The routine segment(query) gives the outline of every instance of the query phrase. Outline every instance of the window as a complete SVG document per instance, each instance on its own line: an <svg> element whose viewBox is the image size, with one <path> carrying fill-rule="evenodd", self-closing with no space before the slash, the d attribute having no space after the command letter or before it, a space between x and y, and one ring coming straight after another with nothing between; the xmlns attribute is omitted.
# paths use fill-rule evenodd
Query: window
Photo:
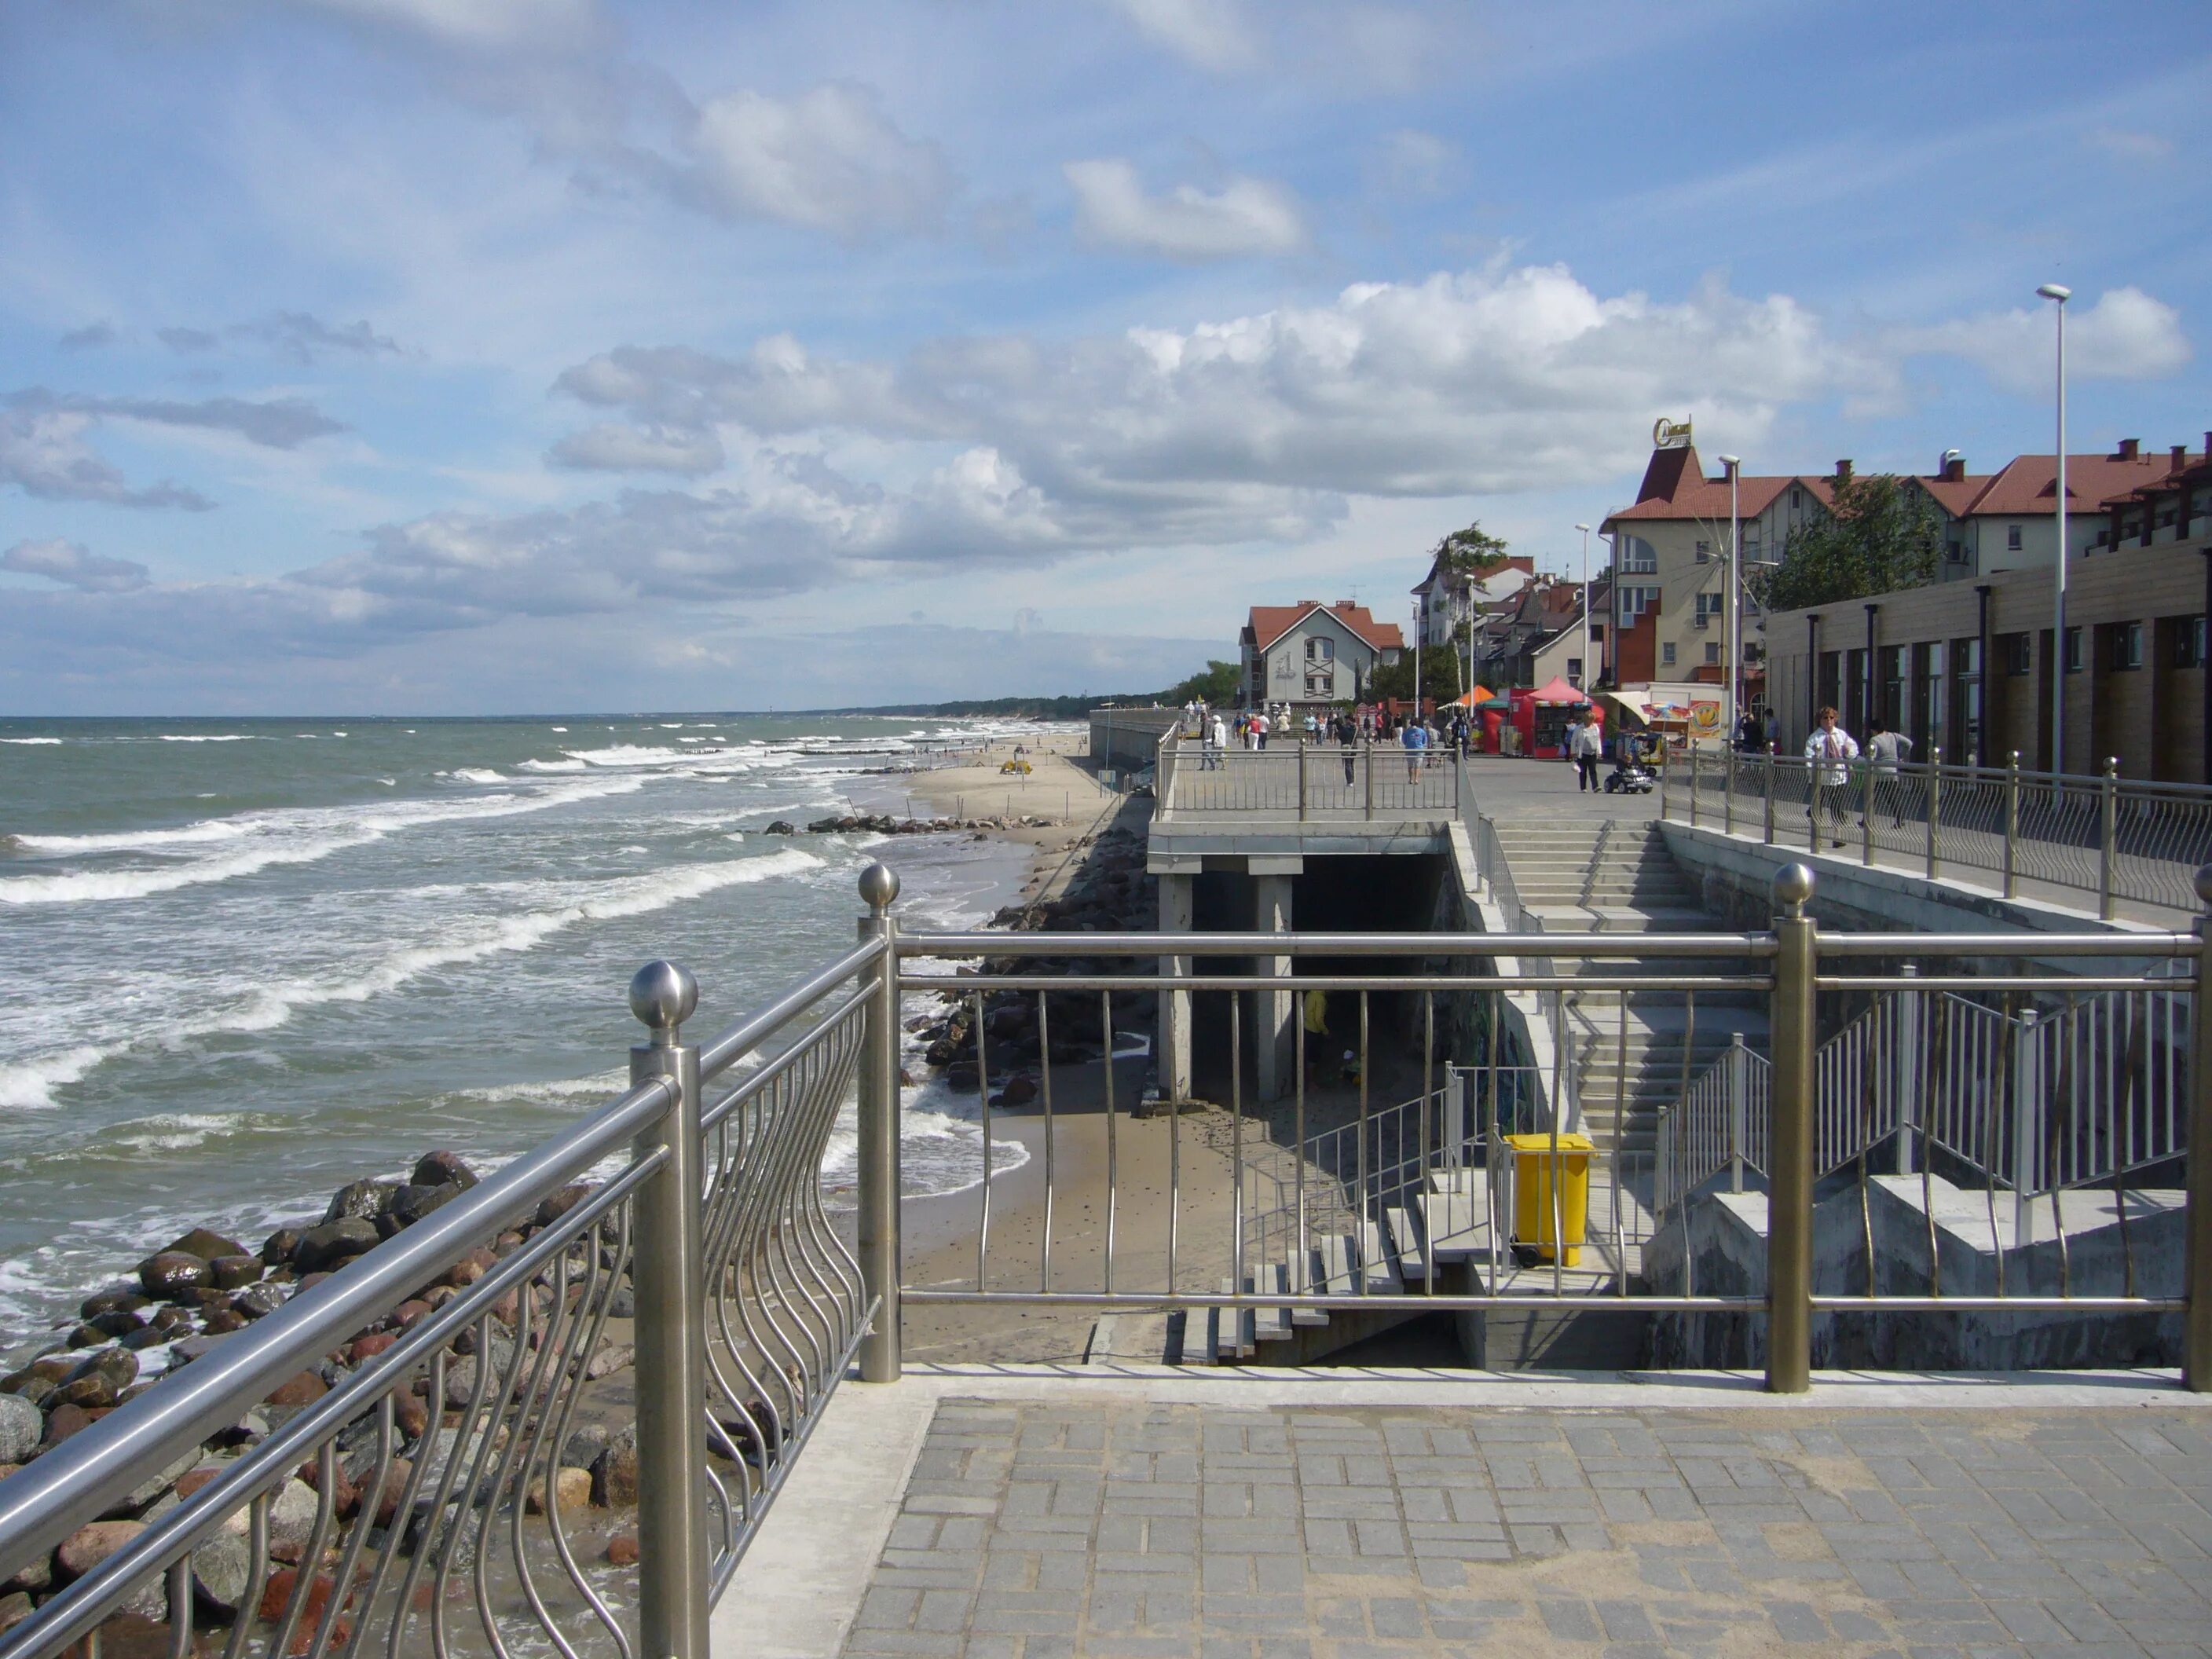
<svg viewBox="0 0 2212 1659"><path fill-rule="evenodd" d="M1625 623L1631 623L1645 611L1656 609L1660 604L1661 590L1656 585L1624 585L1619 591L1618 602L1620 616Z"/></svg>
<svg viewBox="0 0 2212 1659"><path fill-rule="evenodd" d="M2082 629L2078 626L2066 628L2064 635L2063 665L2064 672L2068 673L2079 673L2082 667Z"/></svg>
<svg viewBox="0 0 2212 1659"><path fill-rule="evenodd" d="M1676 661L1676 644L1673 641L1665 641L1662 647L1662 659L1663 665L1673 666Z"/></svg>
<svg viewBox="0 0 2212 1659"><path fill-rule="evenodd" d="M1793 485L1790 494L1790 507L1793 513L1802 512L1803 506L1803 495L1802 488Z"/></svg>
<svg viewBox="0 0 2212 1659"><path fill-rule="evenodd" d="M1623 535L1620 542L1620 565L1624 572L1630 574L1656 574L1658 568L1656 551L1651 544L1641 538L1632 535Z"/></svg>
<svg viewBox="0 0 2212 1659"><path fill-rule="evenodd" d="M1711 555L1710 541L1701 539L1695 542L1695 557L1697 562L1701 563L1711 562Z"/></svg>
<svg viewBox="0 0 2212 1659"><path fill-rule="evenodd" d="M2020 523L2008 524L2007 533L2007 546L2008 550L2017 551L2021 550L2023 528Z"/></svg>
<svg viewBox="0 0 2212 1659"><path fill-rule="evenodd" d="M1583 683L1583 659L1577 657L1571 657L1566 659L1565 670L1566 677L1571 684L1580 686Z"/></svg>
<svg viewBox="0 0 2212 1659"><path fill-rule="evenodd" d="M2143 641L2143 626L2139 621L2112 624L2111 635L2111 667L2115 671L2139 670L2142 665Z"/></svg>
<svg viewBox="0 0 2212 1659"><path fill-rule="evenodd" d="M1718 592L1701 592L1695 595L1696 614L1701 619L1721 617L1725 608L1725 595Z"/></svg>
<svg viewBox="0 0 2212 1659"><path fill-rule="evenodd" d="M2173 666L2182 669L2203 668L2205 665L2207 641L2207 617L2201 615L2177 618L2174 631L2175 648Z"/></svg>
<svg viewBox="0 0 2212 1659"><path fill-rule="evenodd" d="M1305 643L1307 659L1310 662L1328 663L1333 660L1334 652L1334 641L1322 637L1309 637Z"/></svg>
<svg viewBox="0 0 2212 1659"><path fill-rule="evenodd" d="M1966 561L1966 554L1963 544L1956 540L1949 540L1945 544L1944 558L1952 562L1962 562Z"/></svg>
<svg viewBox="0 0 2212 1659"><path fill-rule="evenodd" d="M2024 633L2006 635L2003 639L2003 658L2006 674L2012 677L2027 677L2033 673L2033 635Z"/></svg>
<svg viewBox="0 0 2212 1659"><path fill-rule="evenodd" d="M1705 647L1705 662L1709 665L1719 665L1721 659L1721 645L1717 642L1708 642Z"/></svg>

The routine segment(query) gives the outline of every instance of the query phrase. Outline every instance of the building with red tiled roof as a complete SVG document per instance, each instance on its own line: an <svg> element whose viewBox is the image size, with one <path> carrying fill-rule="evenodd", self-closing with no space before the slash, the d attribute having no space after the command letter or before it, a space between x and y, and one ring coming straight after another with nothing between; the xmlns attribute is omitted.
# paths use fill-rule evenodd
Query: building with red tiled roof
<svg viewBox="0 0 2212 1659"><path fill-rule="evenodd" d="M1947 577L1984 576L2010 569L2051 568L2056 541L2056 457L2052 454L2021 455L1985 479L1962 507L1943 502L1954 520L1947 528ZM2138 440L2127 439L2110 453L2068 455L2069 556L2079 559L2112 544L2114 526L2107 520L2107 507L2157 487L2169 476L2203 461L2183 447L2145 453Z"/></svg>
<svg viewBox="0 0 2212 1659"><path fill-rule="evenodd" d="M1368 608L1344 599L1328 605L1316 600L1302 600L1290 606L1252 606L1239 642L1247 702L1321 703L1357 700L1377 665L1395 662L1406 646L1403 632L1396 623L1378 623Z"/></svg>

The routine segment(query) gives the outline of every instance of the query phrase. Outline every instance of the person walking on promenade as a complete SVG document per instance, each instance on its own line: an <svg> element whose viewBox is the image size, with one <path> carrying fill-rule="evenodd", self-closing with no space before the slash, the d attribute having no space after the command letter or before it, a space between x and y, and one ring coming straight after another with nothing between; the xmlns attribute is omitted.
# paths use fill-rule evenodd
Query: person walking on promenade
<svg viewBox="0 0 2212 1659"><path fill-rule="evenodd" d="M1832 846L1841 848L1845 795L1849 779L1848 763L1858 757L1860 750L1856 740L1839 725L1836 708L1824 706L1819 711L1817 725L1805 744L1804 757L1808 763L1809 795L1807 813L1817 837L1819 818L1824 811L1831 825Z"/></svg>
<svg viewBox="0 0 2212 1659"><path fill-rule="evenodd" d="M1881 720L1870 720L1871 732L1865 751L1875 765L1875 808L1886 804L1893 813L1893 828L1901 828L1905 794L1900 769L1901 763L1910 762L1913 741L1906 735L1889 729Z"/></svg>
<svg viewBox="0 0 2212 1659"><path fill-rule="evenodd" d="M1425 726L1415 720L1407 720L1401 732L1401 740L1407 758L1409 784L1418 784L1428 742L1428 734Z"/></svg>
<svg viewBox="0 0 2212 1659"><path fill-rule="evenodd" d="M1253 730L1255 736L1253 746L1255 750L1262 750L1266 749L1271 726L1269 716L1263 711L1255 714L1253 720Z"/></svg>
<svg viewBox="0 0 2212 1659"><path fill-rule="evenodd" d="M1577 769L1578 778L1578 793L1601 793L1598 767L1602 752L1602 742L1594 714L1584 709L1569 732L1568 751Z"/></svg>
<svg viewBox="0 0 2212 1659"><path fill-rule="evenodd" d="M1222 763L1221 752L1226 743L1227 734L1225 724L1218 714L1202 721L1201 729L1202 748L1201 769L1219 769Z"/></svg>
<svg viewBox="0 0 2212 1659"><path fill-rule="evenodd" d="M1340 749L1345 783L1347 792L1354 785L1359 732L1356 720L1348 714L1338 717L1334 723L1334 734Z"/></svg>

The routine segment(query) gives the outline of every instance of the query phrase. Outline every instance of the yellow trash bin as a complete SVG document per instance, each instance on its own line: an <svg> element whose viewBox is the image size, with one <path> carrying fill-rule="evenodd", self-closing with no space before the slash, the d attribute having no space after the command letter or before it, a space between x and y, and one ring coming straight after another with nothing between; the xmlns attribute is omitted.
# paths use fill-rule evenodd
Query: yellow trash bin
<svg viewBox="0 0 2212 1659"><path fill-rule="evenodd" d="M1589 1158L1595 1142L1581 1133L1516 1133L1504 1137L1514 1152L1514 1243L1534 1249L1541 1259L1552 1259L1555 1236L1564 1247L1563 1265L1576 1266L1586 1235ZM1554 1163L1559 1166L1558 1209L1555 1219L1553 1181Z"/></svg>

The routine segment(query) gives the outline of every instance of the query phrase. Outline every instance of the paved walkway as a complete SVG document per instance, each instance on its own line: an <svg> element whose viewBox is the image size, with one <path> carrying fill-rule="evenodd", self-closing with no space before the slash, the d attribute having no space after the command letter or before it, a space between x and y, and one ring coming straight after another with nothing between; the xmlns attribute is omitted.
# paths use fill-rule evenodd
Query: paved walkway
<svg viewBox="0 0 2212 1659"><path fill-rule="evenodd" d="M2036 1655L2212 1654L2212 1415L2172 1395L2135 1395L2133 1406L2051 1408L2026 1388L2011 1410L1620 1407L1241 1404L1234 1387L1195 1401L1044 1388L1030 1398L945 1398L937 1405L844 1653L1011 1659L1079 1655L1322 1658L1475 1653Z"/></svg>

